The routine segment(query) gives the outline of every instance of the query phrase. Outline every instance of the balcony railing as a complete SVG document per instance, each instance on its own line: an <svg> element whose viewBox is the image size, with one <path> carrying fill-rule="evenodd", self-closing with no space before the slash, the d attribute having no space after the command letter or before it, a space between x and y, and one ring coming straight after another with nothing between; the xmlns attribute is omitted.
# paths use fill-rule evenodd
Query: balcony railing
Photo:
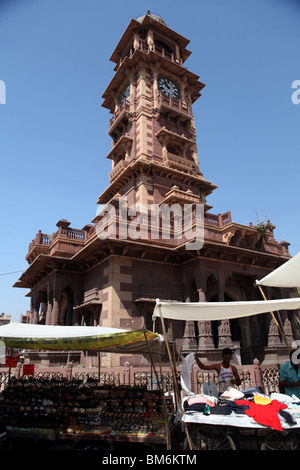
<svg viewBox="0 0 300 470"><path fill-rule="evenodd" d="M109 131L113 125L120 120L125 116L126 116L130 109L130 106L128 102L126 101L124 101L117 110L109 121Z"/></svg>
<svg viewBox="0 0 300 470"><path fill-rule="evenodd" d="M182 66L183 62L182 58L178 57L174 54L167 51L165 49L158 46L154 44L150 47L146 41L139 41L139 43L135 50L131 48L129 52L124 56L120 59L119 67L122 63L126 58L126 57L130 57L131 58L135 51L136 50L138 50L147 53L154 52L163 57L171 61L172 62Z"/></svg>
<svg viewBox="0 0 300 470"><path fill-rule="evenodd" d="M189 172L197 172L197 166L195 162L191 160L189 160L185 157L180 156L167 151L167 153L164 159L167 165L180 171Z"/></svg>
<svg viewBox="0 0 300 470"><path fill-rule="evenodd" d="M182 99L177 99L173 98L170 96L163 95L162 93L159 93L158 103L159 107L164 107L164 106L173 110L175 110L184 114L191 114L191 109L189 105L181 100Z"/></svg>
<svg viewBox="0 0 300 470"><path fill-rule="evenodd" d="M112 182L118 176L126 169L128 165L128 161L126 161L122 159L123 160L120 160L109 174L110 182Z"/></svg>

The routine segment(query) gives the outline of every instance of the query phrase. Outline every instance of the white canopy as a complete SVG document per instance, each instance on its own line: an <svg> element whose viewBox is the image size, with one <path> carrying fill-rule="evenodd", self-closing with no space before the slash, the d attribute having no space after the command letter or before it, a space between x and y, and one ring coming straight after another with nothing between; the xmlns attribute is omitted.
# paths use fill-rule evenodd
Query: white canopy
<svg viewBox="0 0 300 470"><path fill-rule="evenodd" d="M160 317L160 312L164 319L169 319L189 321L208 321L230 319L245 317L263 313L284 310L300 309L300 297L297 298L281 299L277 300L222 302L186 302L188 303L168 301L170 302L161 302L157 299L153 314L153 318Z"/></svg>
<svg viewBox="0 0 300 470"><path fill-rule="evenodd" d="M29 324L25 324L13 322L0 326L0 340L8 347L23 349L48 350L56 351L85 350L96 350L108 352L123 353L148 353L149 349L153 353L157 352L161 345L162 339L161 335L149 331L144 329L136 330L126 330L96 326L95 327L81 326L62 326Z"/></svg>
<svg viewBox="0 0 300 470"><path fill-rule="evenodd" d="M282 287L293 288L300 288L300 252L278 268L269 274L259 281L257 279L256 284L266 286Z"/></svg>

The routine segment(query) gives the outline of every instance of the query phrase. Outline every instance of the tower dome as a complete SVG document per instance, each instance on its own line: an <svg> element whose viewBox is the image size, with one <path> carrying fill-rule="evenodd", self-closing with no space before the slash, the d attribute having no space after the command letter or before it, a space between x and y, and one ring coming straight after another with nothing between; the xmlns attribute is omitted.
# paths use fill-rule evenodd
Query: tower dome
<svg viewBox="0 0 300 470"><path fill-rule="evenodd" d="M156 21L164 25L164 26L168 26L167 25L162 18L158 15L154 13L150 13L150 9L149 11L148 9L146 15L143 15L138 18L137 19L138 22L142 23L145 17L148 16L155 20Z"/></svg>

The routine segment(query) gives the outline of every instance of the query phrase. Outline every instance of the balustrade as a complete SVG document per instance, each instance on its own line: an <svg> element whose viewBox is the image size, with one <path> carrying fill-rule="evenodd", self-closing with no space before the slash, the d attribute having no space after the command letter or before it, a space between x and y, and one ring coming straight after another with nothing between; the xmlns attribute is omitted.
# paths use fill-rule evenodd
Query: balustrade
<svg viewBox="0 0 300 470"><path fill-rule="evenodd" d="M73 376L77 380L81 380L84 382L91 379L99 382L104 385L118 386L121 385L128 385L136 387L146 387L149 389L156 389L163 384L165 391L172 392L174 388L173 374L170 370L170 366L162 366L162 376L159 369L155 370L150 367L132 367L129 362L126 362L123 367L115 367L111 368L103 367L91 367L87 368L69 363L62 368L52 367L43 367L35 363L35 377L51 377L58 373L62 376L67 377L71 381ZM257 358L252 365L236 365L242 382L239 388L241 390L252 387L257 387L264 393L279 392L279 364L274 364L266 366L260 365ZM192 369L191 381L193 393L203 393L203 383L213 382L217 382L217 374L213 371L206 371L194 366ZM22 367L19 363L14 372L16 378L22 377ZM176 369L176 377L179 384L180 378L181 365ZM157 384L157 377L159 381Z"/></svg>

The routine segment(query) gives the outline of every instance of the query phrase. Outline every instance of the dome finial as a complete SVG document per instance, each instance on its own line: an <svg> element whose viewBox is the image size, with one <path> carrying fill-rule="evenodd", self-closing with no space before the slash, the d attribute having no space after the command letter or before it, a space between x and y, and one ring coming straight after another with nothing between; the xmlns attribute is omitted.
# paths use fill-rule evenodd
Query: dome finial
<svg viewBox="0 0 300 470"><path fill-rule="evenodd" d="M160 23L166 26L168 25L164 22L164 20L157 14L149 12L151 11L149 10L148 9L146 15L143 15L138 18L137 17L137 21L141 23L144 19L145 17L149 15L151 18Z"/></svg>

